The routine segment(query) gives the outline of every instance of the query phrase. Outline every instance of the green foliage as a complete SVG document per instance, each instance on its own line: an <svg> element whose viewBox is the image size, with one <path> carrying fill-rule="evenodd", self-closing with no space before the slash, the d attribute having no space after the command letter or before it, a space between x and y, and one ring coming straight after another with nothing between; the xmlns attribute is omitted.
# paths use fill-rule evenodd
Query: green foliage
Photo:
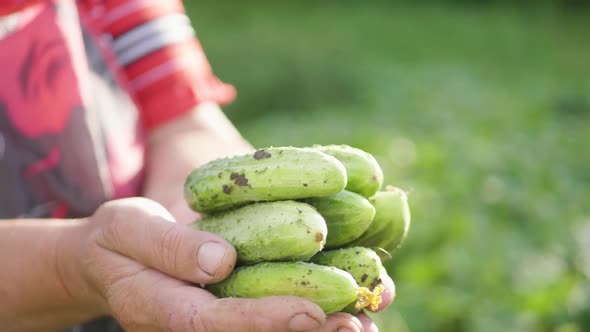
<svg viewBox="0 0 590 332"><path fill-rule="evenodd" d="M385 332L424 331L459 332L536 331L575 332L590 331L590 85L590 13L582 11L564 11L536 5L525 9L505 5L480 7L435 4L421 5L384 2L310 2L217 3L211 2L187 3L198 33L217 74L237 87L240 97L225 109L247 139L257 146L276 145L347 144L371 151L384 168L385 182L409 190L413 224L408 239L388 266L398 288L397 301L385 312L375 317Z"/></svg>

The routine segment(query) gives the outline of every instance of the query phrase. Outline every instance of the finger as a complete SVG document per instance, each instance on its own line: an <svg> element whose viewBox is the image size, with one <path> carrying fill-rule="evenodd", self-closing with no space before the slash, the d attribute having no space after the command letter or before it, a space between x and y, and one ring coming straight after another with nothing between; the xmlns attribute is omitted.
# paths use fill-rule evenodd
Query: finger
<svg viewBox="0 0 590 332"><path fill-rule="evenodd" d="M326 317L320 307L310 301L299 297L285 296L276 296L257 299L241 299L235 298L221 299L205 304L199 311L199 315L194 317L193 326L197 327L196 331L221 332L229 331L250 332L268 332L307 331L315 329L325 324Z"/></svg>
<svg viewBox="0 0 590 332"><path fill-rule="evenodd" d="M232 271L235 264L236 254L235 249L220 237L210 233L199 231L189 226L170 222L171 217L168 212L160 205L150 200L137 198L118 201L108 207L112 210L107 215L108 221L97 241L106 248L136 260L148 266L183 280L201 284L206 284L222 280ZM104 214L97 213L97 218L104 217Z"/></svg>
<svg viewBox="0 0 590 332"><path fill-rule="evenodd" d="M312 331L315 332L359 332L363 331L363 326L360 320L356 317L346 313L336 313L328 316L327 320L325 325L320 328Z"/></svg>
<svg viewBox="0 0 590 332"><path fill-rule="evenodd" d="M396 293L396 288L394 283L392 279L386 273L382 273L380 277L381 278L384 289L383 293L381 295L382 301L378 307L377 312L384 310L386 308L394 301Z"/></svg>
<svg viewBox="0 0 590 332"><path fill-rule="evenodd" d="M118 278L112 278L112 272L102 268L101 280L106 281L103 285L104 293L112 313L127 331L151 331L155 328L161 331L208 332L234 331L239 332L263 332L306 331L315 329L324 324L327 318L319 306L301 297L268 297L260 299L217 299L205 290L174 279L154 269L147 269L137 262L127 257L112 252L108 266L116 267Z"/></svg>
<svg viewBox="0 0 590 332"><path fill-rule="evenodd" d="M107 301L111 315L115 317L125 331L135 332L144 331L148 332L167 331L184 331L189 332L202 330L188 328L184 329L172 329L168 328L174 321L176 325L183 323L190 327L190 323L197 312L194 308L198 308L208 302L216 300L213 295L204 290L173 278L159 271L145 267L130 258L112 252L108 265L115 268L110 270L101 269L99 277L104 295Z"/></svg>
<svg viewBox="0 0 590 332"><path fill-rule="evenodd" d="M365 314L364 313L360 313L356 315L358 316L357 317L361 323L364 329L364 332L378 332L379 330L375 323Z"/></svg>

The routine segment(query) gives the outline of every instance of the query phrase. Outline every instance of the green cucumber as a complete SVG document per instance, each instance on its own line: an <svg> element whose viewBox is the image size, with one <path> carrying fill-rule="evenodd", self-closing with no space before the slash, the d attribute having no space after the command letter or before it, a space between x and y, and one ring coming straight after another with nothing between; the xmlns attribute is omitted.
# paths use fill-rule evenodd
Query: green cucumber
<svg viewBox="0 0 590 332"><path fill-rule="evenodd" d="M379 256L371 249L362 247L352 247L335 250L320 252L310 259L310 262L321 265L335 267L351 274L359 286L367 288L375 298L370 309L375 311L381 302L381 294L383 290L383 286L381 278L381 273L386 272L382 264ZM350 302L342 311L353 314L356 314L360 309L355 306L357 302Z"/></svg>
<svg viewBox="0 0 590 332"><path fill-rule="evenodd" d="M380 276L381 270L383 266L380 257L372 249L363 247L350 247L339 249L319 252L310 259L310 262L322 265L335 267L351 274L359 286L372 290L377 286L382 283Z"/></svg>
<svg viewBox="0 0 590 332"><path fill-rule="evenodd" d="M328 230L324 219L314 208L307 204L294 201L279 201L275 202L256 203L213 215L208 215L193 224L198 229L218 234L234 246L236 250L238 263L245 265L266 261L283 261L306 260L322 249L325 243Z"/></svg>
<svg viewBox="0 0 590 332"><path fill-rule="evenodd" d="M313 148L319 151L326 153L335 157L345 166L347 174L347 182L346 189L359 194L367 198L373 196L382 187L384 176L381 168L375 158L370 154L360 149L345 145L328 145L324 146L316 145Z"/></svg>
<svg viewBox="0 0 590 332"><path fill-rule="evenodd" d="M338 312L345 308L348 304L357 300L359 287L350 274L336 268L324 266L303 262L277 262L273 263L265 262L256 265L238 268L226 279L218 283L206 286L207 290L218 297L259 298L269 296L299 296L310 300L320 306L326 314Z"/></svg>
<svg viewBox="0 0 590 332"><path fill-rule="evenodd" d="M272 147L264 149L257 150L249 154L214 160L196 169L187 177L184 187L185 198L190 207L197 212L206 213L218 212L254 202L296 199L327 196L339 192L346 186L347 180L346 169L337 159L327 154L312 149L289 147Z"/></svg>
<svg viewBox="0 0 590 332"><path fill-rule="evenodd" d="M302 200L316 208L326 221L328 231L328 235L325 247L328 249L337 248L357 238L365 232L368 228L375 215L375 209L371 203L361 195L345 190L336 194L324 197L306 199Z"/></svg>
<svg viewBox="0 0 590 332"><path fill-rule="evenodd" d="M411 218L409 205L406 193L402 190L396 187L388 186L386 191L379 192L372 197L370 201L376 209L376 213L370 226L365 233L358 238L347 244L347 246L358 246L384 249L383 250L390 255L401 246L409 231ZM382 255L380 250L376 250L383 260L387 259L387 255Z"/></svg>

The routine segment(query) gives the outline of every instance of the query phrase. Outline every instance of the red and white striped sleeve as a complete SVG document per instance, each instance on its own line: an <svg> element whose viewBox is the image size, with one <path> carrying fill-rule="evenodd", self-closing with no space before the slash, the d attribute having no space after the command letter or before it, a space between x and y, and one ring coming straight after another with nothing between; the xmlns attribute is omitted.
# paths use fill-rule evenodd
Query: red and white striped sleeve
<svg viewBox="0 0 590 332"><path fill-rule="evenodd" d="M143 123L148 130L192 109L198 104L205 101L211 101L221 104L231 102L235 97L235 91L233 87L220 81L214 74L198 40L189 19L186 14L181 0L100 0L102 9L100 17L102 32L110 36L112 49L129 83L128 86L139 105Z"/></svg>
<svg viewBox="0 0 590 332"><path fill-rule="evenodd" d="M12 14L28 6L34 5L40 2L40 0L1 0L0 3L0 16L2 16Z"/></svg>

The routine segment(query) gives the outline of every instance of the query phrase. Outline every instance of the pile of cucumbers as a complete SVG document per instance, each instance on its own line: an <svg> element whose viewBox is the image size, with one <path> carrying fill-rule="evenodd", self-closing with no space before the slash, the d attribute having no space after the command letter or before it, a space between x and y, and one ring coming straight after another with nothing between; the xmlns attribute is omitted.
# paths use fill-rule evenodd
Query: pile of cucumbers
<svg viewBox="0 0 590 332"><path fill-rule="evenodd" d="M304 297L316 303L328 314L341 311L355 313L364 308L376 310L381 301L382 279L387 273L382 264L401 245L409 230L410 212L405 191L389 186L383 190L383 172L374 157L365 151L345 145L329 145L306 147L271 147L254 151L249 154L214 160L191 172L185 183L185 198L192 209L202 214L202 218L193 224L198 229L218 234L234 246L237 252L237 266L230 276L221 282L206 286L215 296L256 298L277 295L291 295Z"/></svg>

